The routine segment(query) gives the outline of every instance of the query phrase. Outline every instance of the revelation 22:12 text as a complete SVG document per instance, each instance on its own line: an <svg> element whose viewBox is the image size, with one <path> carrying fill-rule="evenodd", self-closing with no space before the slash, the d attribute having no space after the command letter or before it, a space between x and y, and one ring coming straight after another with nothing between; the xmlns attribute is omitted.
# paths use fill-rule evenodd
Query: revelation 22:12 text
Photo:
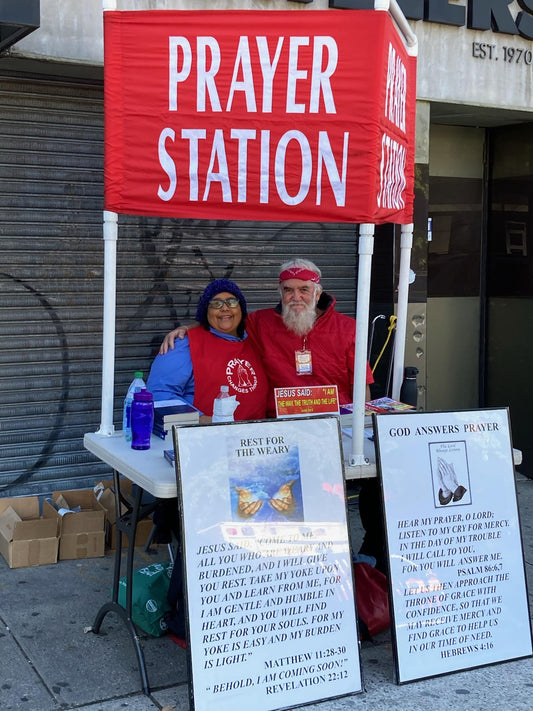
<svg viewBox="0 0 533 711"><path fill-rule="evenodd" d="M524 64L530 66L533 64L533 50L506 46L499 47L495 44L491 44L478 42L472 42L472 56L477 59L498 61L500 58L505 62L513 64Z"/></svg>

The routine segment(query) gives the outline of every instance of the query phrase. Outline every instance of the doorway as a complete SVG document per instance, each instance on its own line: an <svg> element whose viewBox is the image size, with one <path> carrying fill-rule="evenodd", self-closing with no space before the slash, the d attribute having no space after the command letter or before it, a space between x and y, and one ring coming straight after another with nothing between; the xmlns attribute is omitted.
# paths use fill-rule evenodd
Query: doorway
<svg viewBox="0 0 533 711"><path fill-rule="evenodd" d="M478 407L480 394L479 384L481 297L481 262L483 235L483 162L485 139L485 129L432 124L430 140L429 193L428 213L432 226L428 247L426 405L428 410L458 410Z"/></svg>
<svg viewBox="0 0 533 711"><path fill-rule="evenodd" d="M427 410L453 410L484 407L509 407L514 446L522 451L523 463L519 470L533 477L533 446L530 435L532 419L529 406L533 399L533 377L530 372L533 359L533 133L530 123L490 128L431 125L428 216L432 219L432 238L428 245L427 354Z"/></svg>
<svg viewBox="0 0 533 711"><path fill-rule="evenodd" d="M532 417L530 405L533 400L533 377L532 373L533 351L533 131L530 123L491 129L489 135L490 155L489 190L489 204L487 226L486 366L486 406L509 405L514 446L522 451L523 463L519 470L533 477L533 446L531 434Z"/></svg>

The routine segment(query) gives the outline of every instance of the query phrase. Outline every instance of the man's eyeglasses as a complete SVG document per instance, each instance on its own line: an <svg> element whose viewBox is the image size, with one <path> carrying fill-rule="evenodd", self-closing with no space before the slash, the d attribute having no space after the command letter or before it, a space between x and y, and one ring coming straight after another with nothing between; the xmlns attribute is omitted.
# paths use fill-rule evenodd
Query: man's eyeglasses
<svg viewBox="0 0 533 711"><path fill-rule="evenodd" d="M235 308L239 305L239 301L236 297L232 297L225 299L220 299L216 298L211 300L208 304L209 308L216 310L221 309L225 305L230 308Z"/></svg>

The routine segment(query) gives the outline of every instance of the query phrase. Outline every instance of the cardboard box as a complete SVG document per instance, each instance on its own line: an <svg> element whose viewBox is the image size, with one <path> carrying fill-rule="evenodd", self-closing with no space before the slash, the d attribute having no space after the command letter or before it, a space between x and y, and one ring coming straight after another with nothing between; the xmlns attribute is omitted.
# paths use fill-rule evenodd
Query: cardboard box
<svg viewBox="0 0 533 711"><path fill-rule="evenodd" d="M56 520L60 532L59 555L59 560L101 557L105 555L105 530L106 512L104 507L100 504L92 489L53 492L51 501L67 503L69 509L74 509L79 506L81 510L77 512L58 511L47 501L43 501L43 516Z"/></svg>
<svg viewBox="0 0 533 711"><path fill-rule="evenodd" d="M117 545L116 510L114 492L114 480L103 480L95 484L94 490L98 500L102 504L106 510L107 523L106 524L106 541L107 545L111 550L115 550ZM135 546L145 546L152 530L153 522L151 518L146 518L138 522L137 527L135 541ZM121 492L123 496L129 503L133 503L133 495L132 482L127 479L120 479ZM130 543L124 534L122 537L122 548L127 549ZM121 503L121 515L127 512L127 507Z"/></svg>
<svg viewBox="0 0 533 711"><path fill-rule="evenodd" d="M26 497L0 498L0 551L7 562L10 568L16 568L57 563L58 553L58 527L56 521L39 517L39 497Z"/></svg>
<svg viewBox="0 0 533 711"><path fill-rule="evenodd" d="M152 529L153 523L151 518L147 519L143 519L138 522L135 539L135 547L141 546L144 547L148 540ZM117 530L116 525L108 525L107 536L107 545L112 550L116 550L117 544ZM122 550L129 548L129 541L123 533L122 538Z"/></svg>

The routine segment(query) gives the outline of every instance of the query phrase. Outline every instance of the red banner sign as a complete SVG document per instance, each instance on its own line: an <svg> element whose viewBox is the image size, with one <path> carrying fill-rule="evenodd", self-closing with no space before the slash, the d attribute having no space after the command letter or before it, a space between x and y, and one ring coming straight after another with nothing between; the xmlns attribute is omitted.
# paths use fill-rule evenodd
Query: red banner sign
<svg viewBox="0 0 533 711"><path fill-rule="evenodd" d="M168 11L104 12L105 71L105 209L121 213L197 218L284 221L388 222L407 223L412 221L414 154L415 81L416 60L409 56L387 11Z"/></svg>

